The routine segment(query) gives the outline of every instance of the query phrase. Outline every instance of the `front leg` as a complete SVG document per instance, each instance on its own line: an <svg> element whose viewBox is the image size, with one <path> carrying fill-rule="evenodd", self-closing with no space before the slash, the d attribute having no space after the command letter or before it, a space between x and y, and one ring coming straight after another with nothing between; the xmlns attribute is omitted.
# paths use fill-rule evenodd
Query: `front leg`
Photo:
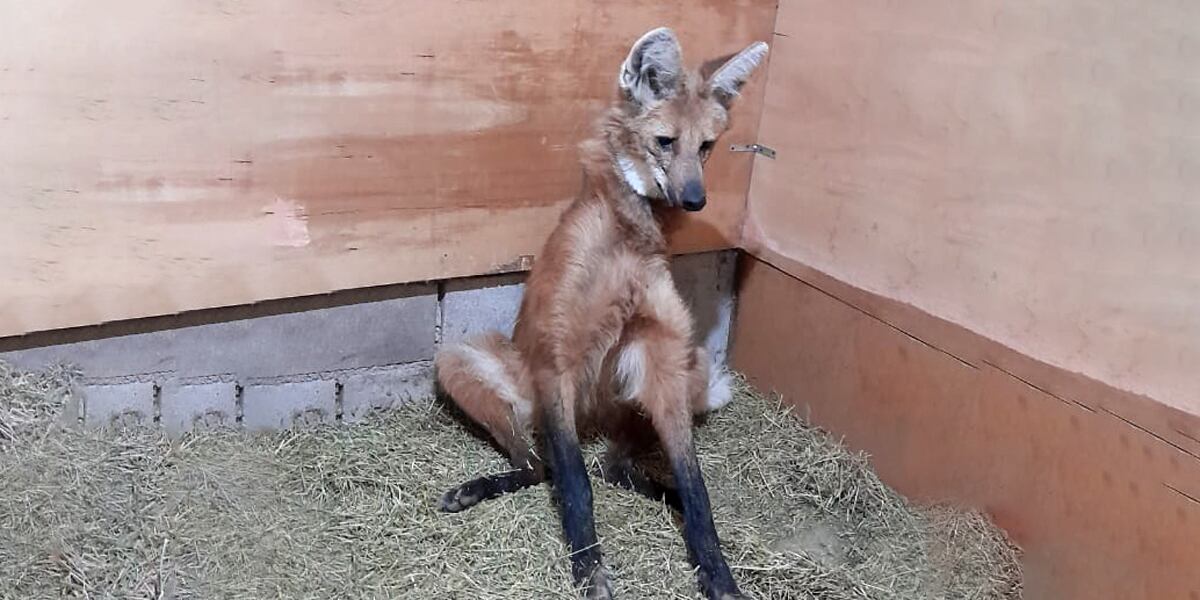
<svg viewBox="0 0 1200 600"><path fill-rule="evenodd" d="M683 509L685 542L691 558L697 566L700 587L710 600L731 600L742 597L720 548L720 543L712 516L710 501L691 439L689 434L686 441L677 440L666 446L676 482L679 501Z"/></svg>
<svg viewBox="0 0 1200 600"><path fill-rule="evenodd" d="M721 550L718 535L713 521L709 497L695 451L692 433L692 411L689 402L687 375L681 367L686 364L681 343L660 345L647 353L646 392L640 401L649 414L668 458L675 480L675 484L684 519L684 537L690 558L697 567L700 587L709 600L730 600L742 597Z"/></svg>
<svg viewBox="0 0 1200 600"><path fill-rule="evenodd" d="M581 588L589 600L611 599L613 595L608 573L603 564L594 522L592 489L583 458L575 425L573 406L574 396L569 387L550 401L544 403L543 422L545 443L550 462L551 477L557 497L563 530L570 550L571 569L575 584Z"/></svg>

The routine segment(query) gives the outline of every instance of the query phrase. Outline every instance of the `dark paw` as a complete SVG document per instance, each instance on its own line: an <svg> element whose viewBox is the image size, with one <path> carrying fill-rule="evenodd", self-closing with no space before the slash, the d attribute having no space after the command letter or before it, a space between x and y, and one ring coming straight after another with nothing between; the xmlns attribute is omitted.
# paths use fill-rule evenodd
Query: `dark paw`
<svg viewBox="0 0 1200 600"><path fill-rule="evenodd" d="M471 507L478 503L479 498L466 492L464 488L460 486L447 491L442 497L439 503L439 507L442 512L453 513L459 512Z"/></svg>
<svg viewBox="0 0 1200 600"><path fill-rule="evenodd" d="M615 597L613 591L610 577L606 568L601 565L595 568L583 587L584 597L588 600L611 600Z"/></svg>
<svg viewBox="0 0 1200 600"><path fill-rule="evenodd" d="M750 596L744 594L737 588L736 584L725 586L719 590L702 584L702 588L705 597L709 600L751 600Z"/></svg>

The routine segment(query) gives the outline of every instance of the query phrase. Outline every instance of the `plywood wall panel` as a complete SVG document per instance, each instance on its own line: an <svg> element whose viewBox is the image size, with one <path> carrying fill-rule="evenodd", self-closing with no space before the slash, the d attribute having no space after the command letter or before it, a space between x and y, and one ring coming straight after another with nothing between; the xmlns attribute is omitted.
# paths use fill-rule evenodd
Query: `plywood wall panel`
<svg viewBox="0 0 1200 600"><path fill-rule="evenodd" d="M759 141L779 151L777 160L756 159L743 245L760 256L791 260L885 297L900 300L1052 364L1194 413L1200 413L1200 182L1200 4L1165 1L1067 2L1002 2L782 0Z"/></svg>
<svg viewBox="0 0 1200 600"><path fill-rule="evenodd" d="M770 36L776 6L763 0L694 2L421 1L251 2L220 0L178 2L53 0L0 6L0 336L359 287L507 270L527 266L580 182L575 148L613 92L616 71L633 39L654 26L676 28L692 61L723 54ZM719 152L709 167L711 209L672 225L675 251L728 247L736 240L750 174L748 156ZM755 81L739 107L730 141L753 141L763 87Z"/></svg>
<svg viewBox="0 0 1200 600"><path fill-rule="evenodd" d="M761 389L774 390L814 423L843 437L850 447L867 451L882 478L915 501L961 505L987 511L1023 550L1024 597L1031 600L1200 598L1200 459L1200 446L1164 425L1185 430L1200 426L1200 418L1058 370L960 329L949 347L943 344L949 325L890 300L807 272L795 277L756 259L744 260L732 356L733 364ZM1036 371L1040 380L1056 382L1050 390L1014 375L1011 370Z"/></svg>

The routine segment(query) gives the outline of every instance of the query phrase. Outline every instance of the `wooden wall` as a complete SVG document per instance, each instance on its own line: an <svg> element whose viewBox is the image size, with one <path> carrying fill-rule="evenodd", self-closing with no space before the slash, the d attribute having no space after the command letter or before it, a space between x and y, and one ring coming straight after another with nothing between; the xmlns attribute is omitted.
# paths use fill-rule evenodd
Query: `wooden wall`
<svg viewBox="0 0 1200 600"><path fill-rule="evenodd" d="M987 512L1021 548L1026 600L1192 600L1200 593L1200 418L1058 369L908 306L853 287L810 269L781 270L752 258L744 263L731 360L758 388L775 390L813 422L843 437L848 446L870 452L872 465L884 480L916 502L961 505Z"/></svg>
<svg viewBox="0 0 1200 600"><path fill-rule="evenodd" d="M677 29L691 61L706 59L770 37L776 6L768 0L640 3L545 0L427 2L415 0L245 1L51 0L0 5L0 336L344 289L526 268L579 183L575 148L613 92L617 68L636 37L664 23ZM681 223L672 240L680 252L729 247L736 241L749 175L749 156L721 152L710 162L710 209ZM755 141L763 78L749 87L727 140L742 143Z"/></svg>
<svg viewBox="0 0 1200 600"><path fill-rule="evenodd" d="M901 3L784 0L780 6L760 141L778 150L779 159L756 161L744 245L758 254L784 256L873 292L916 306L1050 363L1193 412L1200 412L1200 120L1200 3L1159 0L1035 2L915 0Z"/></svg>
<svg viewBox="0 0 1200 600"><path fill-rule="evenodd" d="M1200 598L1200 275L1200 4L1173 2L1004 2L783 0L780 4L759 142L778 150L776 160L755 160L742 245L758 259L748 261L735 328L734 361L759 387L778 390L815 421L868 452L884 479L917 500L953 502L987 510L1025 550L1026 598L1054 600L1082 598Z"/></svg>

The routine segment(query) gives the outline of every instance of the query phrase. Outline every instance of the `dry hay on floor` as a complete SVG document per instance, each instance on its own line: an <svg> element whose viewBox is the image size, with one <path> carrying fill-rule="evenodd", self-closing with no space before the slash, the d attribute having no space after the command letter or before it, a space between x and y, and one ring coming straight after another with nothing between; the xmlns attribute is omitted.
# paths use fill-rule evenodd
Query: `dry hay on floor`
<svg viewBox="0 0 1200 600"><path fill-rule="evenodd" d="M436 499L445 489L472 476L504 470L507 465L484 443L472 437L436 403L414 404L364 424L255 436L230 431L202 433L173 442L147 430L104 434L62 429L67 372L31 375L0 368L0 598L424 598L572 599L565 550L547 487L526 490L452 516L435 511ZM734 404L710 418L697 439L721 537L737 580L753 598L938 598L987 599L1020 597L1016 554L999 531L978 515L942 509L919 511L879 482L864 459L743 386ZM662 505L596 482L596 525L621 598L696 598L695 585L676 522Z"/></svg>

